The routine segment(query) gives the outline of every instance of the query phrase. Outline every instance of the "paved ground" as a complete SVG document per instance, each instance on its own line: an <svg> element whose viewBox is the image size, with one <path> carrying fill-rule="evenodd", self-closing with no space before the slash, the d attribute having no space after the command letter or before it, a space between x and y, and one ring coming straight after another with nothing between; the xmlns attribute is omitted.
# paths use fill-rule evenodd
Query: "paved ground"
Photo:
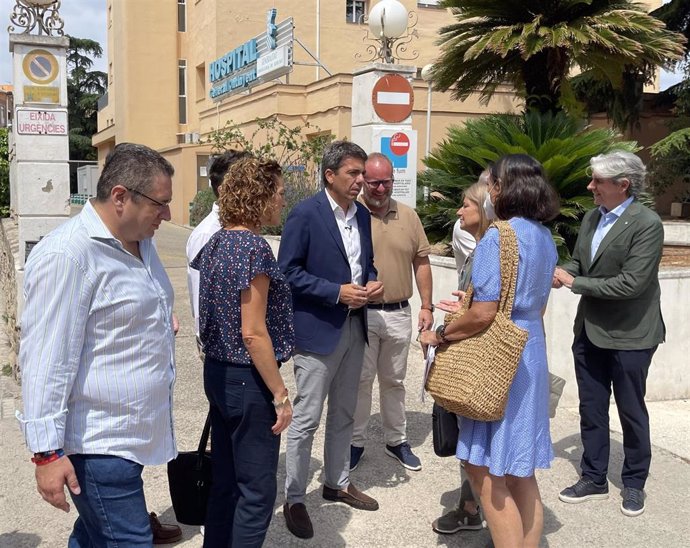
<svg viewBox="0 0 690 548"><path fill-rule="evenodd" d="M441 537L431 530L431 521L456 502L459 495L457 460L450 458L442 459L434 456L431 444L431 401L420 402L421 361L418 349L410 354L408 381L408 434L412 445L424 464L421 472L407 472L382 452L380 419L376 403L370 429L370 439L360 467L351 476L356 485L379 500L381 508L378 512L361 512L344 505L325 502L320 495L323 431L317 432L312 459L312 476L306 501L315 525L316 537L308 542L295 539L286 530L282 513L283 496L280 492L265 546L360 547L415 547L438 546L481 548L491 545L488 531L466 532ZM546 522L542 546L554 548L595 547L677 547L690 545L690 423L690 402L684 401L650 403L654 452L651 475L647 484L647 512L638 518L626 518L619 512L621 482L622 442L619 424L612 424L611 494L609 500L568 506L557 500L558 491L576 480L580 454L577 409L560 409L552 424L552 435L556 456L551 469L538 472L545 508ZM0 378L0 548L65 547L74 517L54 509L42 501L35 489L33 468L12 414L21 405L18 386L6 376ZM176 291L175 309L183 325L177 339L178 378L175 390L175 425L180 450L195 448L207 408L201 382L201 365L196 354L185 277L184 244L190 230L165 223L157 235L158 247ZM168 493L165 466L147 468L145 478L148 507L169 523L175 520ZM175 546L193 548L203 545L198 528L183 526L184 538ZM279 466L279 486L284 482L284 446ZM295 387L290 366L283 369L289 387ZM0 354L5 351L0 333Z"/></svg>

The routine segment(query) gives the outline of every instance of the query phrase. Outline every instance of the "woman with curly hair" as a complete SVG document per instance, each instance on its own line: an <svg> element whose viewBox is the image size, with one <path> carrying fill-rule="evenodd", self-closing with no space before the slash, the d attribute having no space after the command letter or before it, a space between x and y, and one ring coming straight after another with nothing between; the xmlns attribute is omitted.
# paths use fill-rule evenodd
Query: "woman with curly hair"
<svg viewBox="0 0 690 548"><path fill-rule="evenodd" d="M292 355L294 344L293 316L290 290L269 245L259 234L261 227L279 224L285 201L281 169L277 162L250 157L240 160L231 166L220 187L219 218L223 229L216 232L190 265L200 271L199 311L201 340L205 352L204 375L205 392L210 404L212 451L212 484L205 525L204 547L230 546L257 547L262 545L271 519L277 490L276 477L281 434L292 421L292 407L279 368Z"/></svg>

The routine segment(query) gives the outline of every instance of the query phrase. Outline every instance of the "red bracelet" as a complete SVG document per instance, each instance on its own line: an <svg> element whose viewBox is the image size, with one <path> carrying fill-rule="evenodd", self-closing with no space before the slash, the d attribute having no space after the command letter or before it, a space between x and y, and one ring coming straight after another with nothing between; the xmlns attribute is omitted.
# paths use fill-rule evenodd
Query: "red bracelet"
<svg viewBox="0 0 690 548"><path fill-rule="evenodd" d="M64 451L61 449L54 451L50 451L36 454L36 456L32 457L31 461L38 466L45 465L55 461L64 456Z"/></svg>

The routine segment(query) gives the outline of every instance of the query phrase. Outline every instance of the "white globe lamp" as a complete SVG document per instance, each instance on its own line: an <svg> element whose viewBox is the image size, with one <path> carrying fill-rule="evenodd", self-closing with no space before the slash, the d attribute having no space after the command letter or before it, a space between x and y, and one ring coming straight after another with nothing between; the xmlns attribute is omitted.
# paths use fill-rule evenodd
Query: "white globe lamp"
<svg viewBox="0 0 690 548"><path fill-rule="evenodd" d="M405 32L408 22L408 12L404 5L397 0L380 0L370 11L368 17L368 25L372 35L380 39L385 38L398 38Z"/></svg>

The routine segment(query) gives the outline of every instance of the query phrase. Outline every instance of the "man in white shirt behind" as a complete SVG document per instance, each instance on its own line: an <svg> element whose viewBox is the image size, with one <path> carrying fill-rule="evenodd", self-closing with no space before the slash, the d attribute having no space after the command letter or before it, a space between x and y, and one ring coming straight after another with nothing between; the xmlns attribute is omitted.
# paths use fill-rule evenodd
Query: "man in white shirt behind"
<svg viewBox="0 0 690 548"><path fill-rule="evenodd" d="M468 232L462 228L460 218L455 223L453 228L452 243L452 248L456 264L456 268L458 273L458 286L460 286L460 277L466 261L475 248L477 243L474 237Z"/></svg>
<svg viewBox="0 0 690 548"><path fill-rule="evenodd" d="M218 203L214 202L211 212L203 219L191 233L186 246L188 287L192 314L195 322L195 330L197 343L200 353L201 349L199 334L199 272L189 267L189 264L217 231L221 229L218 211ZM230 150L214 158L209 169L209 184L216 198L219 198L219 189L230 166L239 159L250 156L249 152Z"/></svg>

